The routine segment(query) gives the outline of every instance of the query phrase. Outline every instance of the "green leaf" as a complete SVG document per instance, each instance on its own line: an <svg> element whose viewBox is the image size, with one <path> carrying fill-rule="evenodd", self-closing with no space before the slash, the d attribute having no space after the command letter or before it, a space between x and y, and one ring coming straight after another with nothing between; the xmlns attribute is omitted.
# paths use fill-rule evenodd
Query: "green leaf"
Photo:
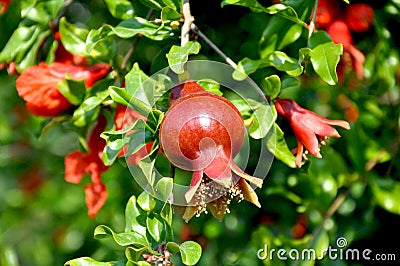
<svg viewBox="0 0 400 266"><path fill-rule="evenodd" d="M142 235L146 235L146 230L147 232L145 217L147 216L147 212L138 207L136 199L137 198L133 195L129 199L125 209L125 232L136 232Z"/></svg>
<svg viewBox="0 0 400 266"><path fill-rule="evenodd" d="M148 192L144 191L138 196L137 202L140 207L144 210L148 212L153 210L156 204L156 202L155 200Z"/></svg>
<svg viewBox="0 0 400 266"><path fill-rule="evenodd" d="M58 89L61 93L68 101L74 105L79 105L82 101L84 97L86 91L86 87L83 80L75 80L68 78L57 84Z"/></svg>
<svg viewBox="0 0 400 266"><path fill-rule="evenodd" d="M244 74L248 75L258 70L258 69L272 66L273 67L280 71L284 71L288 74L292 76L298 76L302 74L303 70L303 66L296 60L288 56L284 53L280 51L276 51L271 53L266 57L258 60L254 60L247 58L245 58L238 63L238 66L233 73L233 78L237 80L243 80L247 77Z"/></svg>
<svg viewBox="0 0 400 266"><path fill-rule="evenodd" d="M259 44L259 51L261 58L268 56L271 53L277 50L281 50L296 41L301 35L303 28L303 26L299 24L295 24L285 18L277 16L273 16L268 22L267 26L262 34Z"/></svg>
<svg viewBox="0 0 400 266"><path fill-rule="evenodd" d="M62 37L61 41L66 50L73 54L87 55L86 45L86 41L89 31L86 29L77 27L77 26L71 23L67 22L66 18L62 17L60 21L59 28L60 33Z"/></svg>
<svg viewBox="0 0 400 266"><path fill-rule="evenodd" d="M86 41L86 52L94 59L106 62L112 60L115 55L115 45L114 38L108 34L112 31L108 26L104 26L98 29L94 29L90 30L87 36Z"/></svg>
<svg viewBox="0 0 400 266"><path fill-rule="evenodd" d="M10 3L8 7L7 12L1 15L0 16L0 51L2 50L13 34L14 30L16 30L21 18L21 2L19 1L10 1ZM15 49L18 46L14 46ZM1 59L0 62L2 61Z"/></svg>
<svg viewBox="0 0 400 266"><path fill-rule="evenodd" d="M276 158L280 160L290 167L292 168L296 168L296 159L288 147L286 142L284 138L284 133L276 123L275 122L274 127L272 131L271 129L267 137L267 142L266 144L269 151L274 154Z"/></svg>
<svg viewBox="0 0 400 266"><path fill-rule="evenodd" d="M112 15L114 17L123 20L129 19L133 17L135 12L134 11L132 4L127 0L105 0L108 9Z"/></svg>
<svg viewBox="0 0 400 266"><path fill-rule="evenodd" d="M201 79L203 80L199 80L196 82L208 92L213 93L217 95L222 96L223 94L220 89L220 84L217 82L211 79Z"/></svg>
<svg viewBox="0 0 400 266"><path fill-rule="evenodd" d="M153 0L140 0L140 2L149 7L153 9L162 9L163 7L159 2L161 1Z"/></svg>
<svg viewBox="0 0 400 266"><path fill-rule="evenodd" d="M109 93L111 97L115 102L131 108L137 111L141 114L145 116L147 116L150 111L151 111L151 107L142 101L138 99L133 97L127 92L125 88L121 88L113 86L109 86Z"/></svg>
<svg viewBox="0 0 400 266"><path fill-rule="evenodd" d="M279 95L281 88L281 81L278 75L273 75L266 77L264 80L263 86L261 88L266 95L270 97L270 99L274 99Z"/></svg>
<svg viewBox="0 0 400 266"><path fill-rule="evenodd" d="M161 18L163 22L164 23L175 20L179 20L180 19L182 15L174 9L168 6L167 6L163 8L161 12Z"/></svg>
<svg viewBox="0 0 400 266"><path fill-rule="evenodd" d="M160 214L161 216L167 224L168 225L171 227L172 227L173 215L172 205L170 204L165 204L162 209Z"/></svg>
<svg viewBox="0 0 400 266"><path fill-rule="evenodd" d="M390 212L395 214L400 215L400 182L394 180L390 178L385 178L377 177L370 175L367 180L371 187L374 198L378 204L380 206L384 209Z"/></svg>
<svg viewBox="0 0 400 266"><path fill-rule="evenodd" d="M145 103L148 109L151 109L154 104L154 92L156 88L156 81L148 77L140 68L138 63L135 63L132 68L126 76L126 88L127 92L131 95L131 100L133 105L136 105L135 100L137 99ZM146 116L150 113L146 110L146 114L141 113Z"/></svg>
<svg viewBox="0 0 400 266"><path fill-rule="evenodd" d="M180 250L179 245L177 243L173 242L168 242L166 245L167 249L173 254L175 254L179 252Z"/></svg>
<svg viewBox="0 0 400 266"><path fill-rule="evenodd" d="M73 124L78 127L83 127L92 122L96 119L98 114L100 110L100 106L103 102L109 95L109 93L106 89L105 91L98 92L94 95L89 97L83 101L81 105L75 110L72 118ZM89 95L91 92L90 90Z"/></svg>
<svg viewBox="0 0 400 266"><path fill-rule="evenodd" d="M189 55L192 54L197 54L200 50L200 45L198 42L194 41L190 41L183 46L184 47L173 45L167 55L168 63L171 69L177 74L182 74L184 71L184 65L188 60Z"/></svg>
<svg viewBox="0 0 400 266"><path fill-rule="evenodd" d="M335 44L331 42L319 45L312 50L309 55L313 67L316 73L326 82L331 85L335 85L338 81L336 70L337 65L340 60L340 56L343 52L343 46L340 44Z"/></svg>
<svg viewBox="0 0 400 266"><path fill-rule="evenodd" d="M157 242L159 242L161 238L161 236L163 232L163 222L159 220L156 216L148 216L146 221L147 229L147 230L153 239Z"/></svg>
<svg viewBox="0 0 400 266"><path fill-rule="evenodd" d="M253 122L250 127L249 130L250 136L255 139L259 139L263 138L267 135L274 123L277 117L277 114L275 108L271 108L271 106L266 104L262 104L255 110L252 116L253 118Z"/></svg>
<svg viewBox="0 0 400 266"><path fill-rule="evenodd" d="M125 251L125 255L129 262L133 262L136 263L141 262L145 262L143 261L138 261L142 258L142 254L146 253L150 253L153 251L148 247L142 247L138 248L134 247L127 247ZM145 264L143 265L148 265L150 266L150 264ZM136 265L135 263L134 265Z"/></svg>
<svg viewBox="0 0 400 266"><path fill-rule="evenodd" d="M327 32L323 30L319 30L319 31L313 33L309 39L308 40L307 46L311 49L313 49L320 45L332 42L331 38Z"/></svg>
<svg viewBox="0 0 400 266"><path fill-rule="evenodd" d="M200 245L196 242L192 241L187 241L183 243L179 246L179 247L181 254L182 262L186 265L194 265L198 262L200 258L202 253L202 249Z"/></svg>
<svg viewBox="0 0 400 266"><path fill-rule="evenodd" d="M133 17L135 18L128 19L121 22L115 27L108 25L111 29L113 33L119 37L124 39L131 38L138 34L140 34L150 39L159 41L168 38L172 36L172 31L171 27L167 26L160 28L159 25L150 22L143 18L137 17Z"/></svg>
<svg viewBox="0 0 400 266"><path fill-rule="evenodd" d="M149 244L147 238L143 235L137 232L132 231L132 232L115 233L112 229L107 226L103 225L100 225L95 228L94 236L98 239L112 237L117 244L121 246L135 245L140 247L143 246L149 246Z"/></svg>
<svg viewBox="0 0 400 266"><path fill-rule="evenodd" d="M156 194L157 198L164 202L169 202L171 195L172 197L173 184L173 180L172 178L162 177L157 183L155 187Z"/></svg>
<svg viewBox="0 0 400 266"><path fill-rule="evenodd" d="M70 260L63 265L66 266L112 266L116 265L115 266L119 264L118 262L100 262L93 259L89 257L80 257L82 258L78 258L71 260Z"/></svg>

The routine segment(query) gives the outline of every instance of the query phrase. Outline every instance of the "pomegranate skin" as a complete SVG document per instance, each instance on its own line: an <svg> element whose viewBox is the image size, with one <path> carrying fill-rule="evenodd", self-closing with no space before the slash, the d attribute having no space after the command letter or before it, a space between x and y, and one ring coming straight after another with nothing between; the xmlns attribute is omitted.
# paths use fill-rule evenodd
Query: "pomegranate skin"
<svg viewBox="0 0 400 266"><path fill-rule="evenodd" d="M262 179L248 175L239 168L232 159L239 151L244 141L244 135L245 131L242 117L240 113L232 103L224 98L206 91L194 81L186 81L183 85L179 84L172 89L170 97L171 107L166 113L160 127L160 144L168 160L177 167L192 172L190 187L185 195L187 205L182 218L187 222L195 215L198 216L203 212L207 213L206 209L207 205L212 215L220 221L229 211L228 205L233 197L239 201L246 200L261 208L256 194L249 183L255 184L258 188L262 186Z"/></svg>
<svg viewBox="0 0 400 266"><path fill-rule="evenodd" d="M218 148L222 149L227 158L233 158L239 152L244 140L244 127L242 118L239 112L231 102L224 98L214 94L206 92L203 90L192 91L182 90L180 94L182 96L173 102L172 106L166 113L160 128L160 136L161 146L166 154L171 163L180 168L190 171L196 171L206 168L211 162L216 153Z"/></svg>

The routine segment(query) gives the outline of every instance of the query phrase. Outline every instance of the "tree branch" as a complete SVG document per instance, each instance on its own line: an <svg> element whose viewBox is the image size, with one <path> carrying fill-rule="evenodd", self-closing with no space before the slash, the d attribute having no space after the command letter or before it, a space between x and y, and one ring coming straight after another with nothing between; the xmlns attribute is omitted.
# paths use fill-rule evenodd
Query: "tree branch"
<svg viewBox="0 0 400 266"><path fill-rule="evenodd" d="M190 9L190 5L189 0L184 0L183 3L182 10L184 19L184 23L181 29L181 46L183 46L187 43L189 42L189 37L191 26L194 21L194 17L191 14Z"/></svg>

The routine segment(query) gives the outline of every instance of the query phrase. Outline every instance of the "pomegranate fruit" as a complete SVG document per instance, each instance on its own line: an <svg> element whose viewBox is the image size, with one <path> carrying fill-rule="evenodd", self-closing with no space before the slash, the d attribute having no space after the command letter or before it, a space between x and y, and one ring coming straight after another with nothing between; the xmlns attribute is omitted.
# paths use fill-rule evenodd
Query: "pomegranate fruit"
<svg viewBox="0 0 400 266"><path fill-rule="evenodd" d="M199 215L203 212L207 212L206 205L208 205L211 212L217 219L221 220L225 213L229 212L228 206L232 198L244 199L260 207L257 196L247 181L259 187L262 187L262 180L244 173L235 163L233 159L239 152L243 144L245 131L242 117L240 113L232 103L223 97L207 92L194 81L187 81L183 84L177 85L171 92L171 107L166 113L160 128L160 144L168 160L177 167L192 172L192 178L189 190L185 193L185 198L188 204L183 217L187 222L195 215Z"/></svg>
<svg viewBox="0 0 400 266"><path fill-rule="evenodd" d="M374 11L372 7L366 4L360 3L355 3L357 4L352 4L347 7L345 13L345 19L347 24L352 31L357 32L363 32L368 30L371 26L373 22L374 18Z"/></svg>

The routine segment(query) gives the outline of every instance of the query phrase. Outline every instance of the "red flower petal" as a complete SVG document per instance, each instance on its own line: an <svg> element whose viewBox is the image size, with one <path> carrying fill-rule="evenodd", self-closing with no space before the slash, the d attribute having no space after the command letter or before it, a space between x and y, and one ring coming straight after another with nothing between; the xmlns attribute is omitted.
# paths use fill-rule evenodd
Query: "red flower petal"
<svg viewBox="0 0 400 266"><path fill-rule="evenodd" d="M87 163L88 154L83 153L79 151L73 151L66 156L64 161L65 167L65 180L68 182L78 184L81 180L83 176L87 171L88 161Z"/></svg>
<svg viewBox="0 0 400 266"><path fill-rule="evenodd" d="M57 89L57 85L62 79L51 74L46 64L41 62L39 65L27 68L16 80L16 86L19 96L23 98L27 103L28 112L38 116L55 116L60 114L69 108L72 105L68 101Z"/></svg>
<svg viewBox="0 0 400 266"><path fill-rule="evenodd" d="M97 214L104 204L107 198L107 191L105 185L101 183L98 183L94 184L86 185L84 189L85 189L86 199L86 204L88 208L88 215L92 218L94 218Z"/></svg>

